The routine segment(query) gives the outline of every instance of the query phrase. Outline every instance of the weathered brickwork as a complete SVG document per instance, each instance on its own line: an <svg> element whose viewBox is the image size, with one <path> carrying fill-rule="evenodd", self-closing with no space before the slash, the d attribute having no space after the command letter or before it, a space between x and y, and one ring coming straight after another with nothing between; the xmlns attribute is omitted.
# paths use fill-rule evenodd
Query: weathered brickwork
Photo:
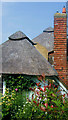
<svg viewBox="0 0 68 120"><path fill-rule="evenodd" d="M67 20L66 13L61 13L63 14L57 13L56 13L54 17L54 66L58 73L59 77L67 87L68 85L68 76L67 78L68 74L67 72L68 72L67 68L68 70L67 59Z"/></svg>

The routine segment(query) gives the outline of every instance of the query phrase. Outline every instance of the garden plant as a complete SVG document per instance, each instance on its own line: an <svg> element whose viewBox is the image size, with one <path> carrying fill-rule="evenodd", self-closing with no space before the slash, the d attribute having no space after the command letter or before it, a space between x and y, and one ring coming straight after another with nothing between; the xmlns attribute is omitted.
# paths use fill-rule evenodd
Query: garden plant
<svg viewBox="0 0 68 120"><path fill-rule="evenodd" d="M34 82L31 87L30 85L29 87L28 85L29 89L28 91L32 91L31 97L29 97L29 93L21 86L23 84L24 84L22 80L22 82L20 86L18 82L18 85L15 83L13 84L17 85L17 88L16 86L12 87L13 85L8 89L6 89L5 94L5 95L1 97L2 101L2 120L36 120L34 119L39 120L68 120L68 101L66 97L68 95L64 94L62 96L61 92L62 91L58 89L58 83L57 86L53 80L49 80L48 83L48 85L46 85L46 79L44 74L41 75L43 76L38 76L38 78L39 82L36 83L36 87ZM20 77L19 75L19 80L21 80L21 76L22 78L23 79L23 78L21 75ZM41 84L42 82L43 86L42 88ZM25 89L26 88L26 85L24 85L24 86ZM34 87L33 85L34 83Z"/></svg>

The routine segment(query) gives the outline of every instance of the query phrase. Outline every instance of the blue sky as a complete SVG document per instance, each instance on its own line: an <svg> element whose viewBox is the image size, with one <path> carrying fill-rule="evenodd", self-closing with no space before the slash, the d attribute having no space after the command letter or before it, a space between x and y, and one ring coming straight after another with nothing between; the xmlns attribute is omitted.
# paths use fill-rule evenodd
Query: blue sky
<svg viewBox="0 0 68 120"><path fill-rule="evenodd" d="M21 31L25 33L30 39L32 39L38 35L43 32L43 30L50 26L53 27L54 19L54 14L55 14L57 10L61 13L62 11L62 9L65 4L66 7L66 3L64 2L2 2L2 42L6 41L7 39L8 41L8 37L15 32L20 30Z"/></svg>

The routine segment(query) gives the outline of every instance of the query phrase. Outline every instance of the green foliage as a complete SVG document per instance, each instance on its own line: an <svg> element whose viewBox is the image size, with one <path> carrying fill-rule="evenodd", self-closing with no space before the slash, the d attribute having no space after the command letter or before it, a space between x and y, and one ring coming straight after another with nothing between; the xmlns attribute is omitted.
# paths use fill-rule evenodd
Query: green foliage
<svg viewBox="0 0 68 120"><path fill-rule="evenodd" d="M2 102L2 120L7 120L5 119L12 120L22 120L24 115L24 110L23 109L26 103L27 103L26 100L26 91L23 90L22 92L15 91L13 90L11 94L7 88L5 94L2 98L1 96Z"/></svg>
<svg viewBox="0 0 68 120"><path fill-rule="evenodd" d="M7 77L3 76L6 81L7 83L9 88L9 86L11 86L10 89L6 89L5 94L5 95L1 97L2 101L2 120L36 120L34 119L42 120L40 119L45 120L45 119L48 120L68 120L68 101L66 97L65 98L65 94L63 95L62 96L59 89L58 91L58 84L56 87L52 81L49 81L48 85L46 85L45 78L44 74L42 77L38 77L39 80L44 83L44 87L42 89L40 82L35 84L38 86L36 86L31 88L31 85L29 84L29 80L27 80L27 79L26 75L25 77L21 76L14 76L10 77L10 76ZM29 97L28 88L29 87L32 92L32 94L31 98ZM23 81L23 90L22 88L22 84L21 84ZM11 80L7 79L7 81L6 78L11 78L9 79ZM10 82L11 81L13 81L13 84ZM25 84L24 86L24 81L25 82L27 83ZM28 82L28 85L29 86L25 86L27 85ZM19 84L21 85L19 88ZM34 85L34 83L31 84ZM18 77L18 81L17 79ZM20 83L19 81L20 79ZM10 91L11 89L11 93ZM28 89L25 89L26 88Z"/></svg>
<svg viewBox="0 0 68 120"><path fill-rule="evenodd" d="M18 88L20 92L21 91L24 89L25 90L29 90L29 86L30 87L35 85L35 82L32 80L35 79L35 76L31 76L21 75L12 75L8 74L10 75L3 75L3 80L6 81L6 87L10 89L11 90L15 90L13 89Z"/></svg>
<svg viewBox="0 0 68 120"><path fill-rule="evenodd" d="M34 114L32 115L33 119L37 118L41 119L45 120L43 119L52 120L68 120L68 101L66 97L65 99L65 94L63 95L62 96L59 89L58 91L58 84L57 86L51 81L50 80L48 85L45 84L45 80L44 82L44 88L41 87L40 82L35 84L37 84L37 87L31 88L30 88L34 93L33 92L32 97L31 104L33 105L33 109L32 109ZM43 82L44 78L43 80L43 76L42 79L39 81Z"/></svg>

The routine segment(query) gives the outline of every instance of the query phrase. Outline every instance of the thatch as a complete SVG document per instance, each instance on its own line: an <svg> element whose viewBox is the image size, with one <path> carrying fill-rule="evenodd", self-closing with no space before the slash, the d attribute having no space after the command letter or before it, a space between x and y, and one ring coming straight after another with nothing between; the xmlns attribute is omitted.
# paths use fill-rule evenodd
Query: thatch
<svg viewBox="0 0 68 120"><path fill-rule="evenodd" d="M17 32L15 35L16 35L17 33L16 40L15 38L15 36L13 37L15 40L10 40L9 40L5 42L1 45L0 46L0 52L2 48L2 58L0 60L0 66L1 66L2 63L2 71L0 67L0 69L0 73L9 74L9 73L12 74L20 74L35 75L42 75L40 74L45 73L46 76L58 75L57 74L55 70L48 62L36 49L31 43L30 41L29 43L29 40L25 38L24 39L19 39L20 35L19 37L18 34L21 34ZM21 37L23 38L23 36Z"/></svg>
<svg viewBox="0 0 68 120"><path fill-rule="evenodd" d="M46 60L48 60L48 50L40 44L38 42L35 46L34 44L35 47Z"/></svg>
<svg viewBox="0 0 68 120"><path fill-rule="evenodd" d="M29 38L23 33L24 32L18 31L10 36L9 37L10 40L20 40L25 38Z"/></svg>
<svg viewBox="0 0 68 120"><path fill-rule="evenodd" d="M32 41L36 43L38 43L45 47L48 51L48 52L53 51L54 47L54 29L50 27L48 28L43 31L43 33L42 33L38 36L33 39Z"/></svg>
<svg viewBox="0 0 68 120"><path fill-rule="evenodd" d="M45 32L54 32L54 29L51 27L49 27L44 30L42 31Z"/></svg>

